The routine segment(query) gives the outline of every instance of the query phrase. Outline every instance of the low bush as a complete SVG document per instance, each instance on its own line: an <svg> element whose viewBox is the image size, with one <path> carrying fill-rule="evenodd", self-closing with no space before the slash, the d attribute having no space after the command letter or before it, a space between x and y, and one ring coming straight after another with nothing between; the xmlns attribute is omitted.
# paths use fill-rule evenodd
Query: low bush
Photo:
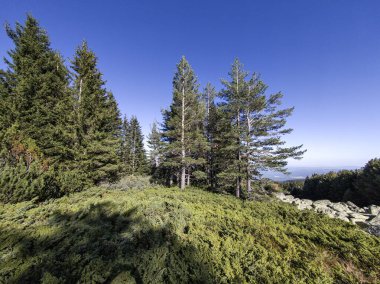
<svg viewBox="0 0 380 284"><path fill-rule="evenodd" d="M129 175L121 178L118 182L114 183L111 183L103 184L103 186L113 189L123 190L138 189L138 190L151 188L155 186L150 182L150 178L149 176Z"/></svg>
<svg viewBox="0 0 380 284"><path fill-rule="evenodd" d="M101 188L92 189L35 205L31 201L15 204L6 204L0 207L0 283L380 283L380 239L367 234L354 225L306 211L300 211L290 205L274 202L243 201L230 196L215 194L195 189L178 190L165 188L121 191Z"/></svg>

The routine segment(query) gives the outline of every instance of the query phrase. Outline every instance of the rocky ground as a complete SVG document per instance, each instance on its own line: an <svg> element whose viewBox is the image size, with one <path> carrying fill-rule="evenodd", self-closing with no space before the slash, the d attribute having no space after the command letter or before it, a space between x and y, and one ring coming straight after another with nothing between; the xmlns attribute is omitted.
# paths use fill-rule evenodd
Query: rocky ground
<svg viewBox="0 0 380 284"><path fill-rule="evenodd" d="M294 196L281 193L276 193L275 196L281 201L295 205L298 209L303 210L313 210L319 213L325 214L332 218L337 218L347 222L350 222L358 225L362 228L369 233L380 237L380 206L372 205L365 207L361 208L357 206L351 202L341 202L335 203L328 200L323 200L311 201L313 200L295 198Z"/></svg>

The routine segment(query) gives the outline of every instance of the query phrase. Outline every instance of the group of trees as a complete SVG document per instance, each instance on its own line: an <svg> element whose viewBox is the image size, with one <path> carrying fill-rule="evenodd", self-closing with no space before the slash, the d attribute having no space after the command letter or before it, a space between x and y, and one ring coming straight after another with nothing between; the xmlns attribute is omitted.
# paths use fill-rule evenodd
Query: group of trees
<svg viewBox="0 0 380 284"><path fill-rule="evenodd" d="M293 112L293 108L280 109L282 94L278 93L266 96L267 87L256 72L250 76L239 61L235 60L229 73L230 79L222 81L223 89L217 92L211 84L207 84L203 92L199 92L199 86L196 75L184 56L177 66L173 81L173 100L169 108L163 111L163 122L160 131L155 124L149 137L149 144L152 150L150 154L153 178L168 185L178 184L182 189L191 184L206 186L213 189L219 189L233 193L238 197L243 193L249 196L252 191L252 183L259 179L263 170L272 169L286 173L287 158L300 159L303 154L302 146L287 147L282 137L293 130L289 128L285 128L286 120Z"/></svg>
<svg viewBox="0 0 380 284"><path fill-rule="evenodd" d="M326 174L313 174L311 177L307 177L302 187L290 189L292 194L297 197L315 200L328 199L334 202L350 201L360 206L366 206L372 204L380 205L380 159L371 159L361 170L344 170L337 172L330 172Z"/></svg>
<svg viewBox="0 0 380 284"><path fill-rule="evenodd" d="M6 27L7 34L14 44L14 48L8 52L9 58L4 60L8 68L0 73L0 201L13 202L33 198L44 199L58 196L83 189L87 185L116 180L122 171L131 174L146 171L146 158L143 150L141 129L137 120L134 116L129 123L126 119L122 122L117 104L112 93L107 90L102 75L98 69L96 56L88 47L86 42L79 46L69 67L66 66L60 54L51 48L49 39L46 33L32 16L28 16L24 25L17 23L14 29Z"/></svg>
<svg viewBox="0 0 380 284"><path fill-rule="evenodd" d="M163 111L163 121L161 125L154 124L147 141L150 148L149 163L144 148L142 130L136 117L121 119L119 110L113 94L106 89L102 75L97 66L97 57L84 41L78 48L68 67L59 53L51 48L48 36L32 16L28 16L24 25L17 23L14 30L8 26L6 30L15 47L8 52L9 58L5 59L8 68L0 74L0 201L11 202L35 198L42 200L80 190L89 185L116 181L121 173L138 175L150 173L155 181L168 185L178 185L182 189L192 184L234 193L239 198L242 193L250 195L254 181L260 178L262 170L271 169L285 172L288 158L300 159L304 152L300 146L287 147L282 139L283 135L289 134L292 130L285 127L286 119L291 115L293 108L280 109L282 94L265 95L267 87L256 73L249 75L238 60L233 63L229 80L222 80L223 90L217 91L209 83L201 93L196 75L184 56L179 63L173 81L173 100L169 108Z"/></svg>

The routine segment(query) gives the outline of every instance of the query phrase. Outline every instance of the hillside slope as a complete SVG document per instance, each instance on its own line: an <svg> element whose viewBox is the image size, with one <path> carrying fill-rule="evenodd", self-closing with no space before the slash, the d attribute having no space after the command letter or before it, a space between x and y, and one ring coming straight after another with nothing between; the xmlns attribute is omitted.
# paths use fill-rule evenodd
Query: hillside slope
<svg viewBox="0 0 380 284"><path fill-rule="evenodd" d="M2 205L0 209L0 283L11 283L104 283L319 283L356 283L361 282L378 283L380 279L380 239L368 235L350 224L306 211L299 211L291 206L277 202L244 202L233 197L214 194L191 188L182 193L177 189L158 189L121 191L95 188L90 190L38 205L26 201L15 205Z"/></svg>

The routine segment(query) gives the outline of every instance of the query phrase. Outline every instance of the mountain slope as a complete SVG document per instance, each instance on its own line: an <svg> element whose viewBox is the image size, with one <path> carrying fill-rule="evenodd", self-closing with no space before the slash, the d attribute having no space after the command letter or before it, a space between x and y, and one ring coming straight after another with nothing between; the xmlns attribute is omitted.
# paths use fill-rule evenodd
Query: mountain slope
<svg viewBox="0 0 380 284"><path fill-rule="evenodd" d="M299 211L291 206L274 201L268 202L242 201L230 196L224 196L193 189L182 192L177 189L158 189L122 191L99 188L92 189L38 205L28 201L14 205L2 205L0 209L0 282L13 283L73 283L78 281L84 283L294 283L353 283L364 282L377 283L380 279L380 239L368 235L352 225L307 211Z"/></svg>

